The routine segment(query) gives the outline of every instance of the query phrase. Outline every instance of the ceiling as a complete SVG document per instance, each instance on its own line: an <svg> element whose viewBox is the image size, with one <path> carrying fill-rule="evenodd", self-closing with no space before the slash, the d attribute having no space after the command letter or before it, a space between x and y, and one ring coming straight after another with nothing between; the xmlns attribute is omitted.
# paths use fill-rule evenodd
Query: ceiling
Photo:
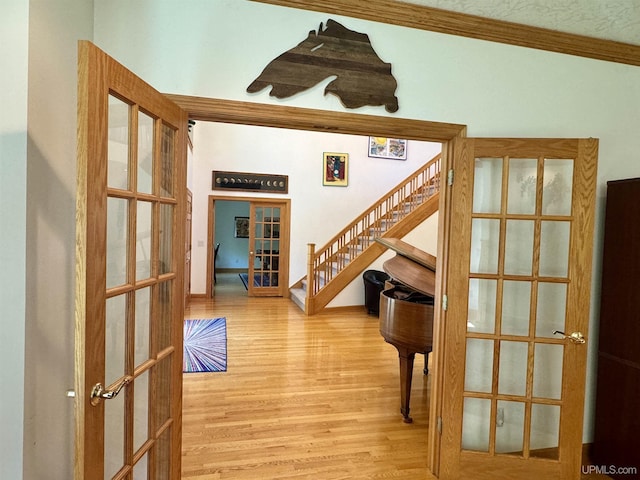
<svg viewBox="0 0 640 480"><path fill-rule="evenodd" d="M402 0L409 3L505 21L540 27L563 32L616 41L640 46L640 0L635 0Z"/></svg>

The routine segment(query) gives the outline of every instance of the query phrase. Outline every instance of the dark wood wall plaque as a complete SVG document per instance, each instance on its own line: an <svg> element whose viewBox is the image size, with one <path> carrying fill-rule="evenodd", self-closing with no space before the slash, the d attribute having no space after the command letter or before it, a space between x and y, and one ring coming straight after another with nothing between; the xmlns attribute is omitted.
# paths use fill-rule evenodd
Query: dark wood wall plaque
<svg viewBox="0 0 640 480"><path fill-rule="evenodd" d="M212 171L212 189L246 191L288 194L288 175L247 173L235 172Z"/></svg>
<svg viewBox="0 0 640 480"><path fill-rule="evenodd" d="M247 92L252 93L258 92L272 85L270 95L279 98L286 98L313 87L331 76L338 77L327 85L324 94L331 93L339 97L344 106L348 108L357 108L367 105L375 106L384 105L387 112L395 112L399 109L396 95L397 83L391 72L391 64L381 60L372 47L368 35L348 29L336 21L328 19L325 29L321 23L317 32L311 30L306 39L291 49L271 61L262 72L247 88Z"/></svg>

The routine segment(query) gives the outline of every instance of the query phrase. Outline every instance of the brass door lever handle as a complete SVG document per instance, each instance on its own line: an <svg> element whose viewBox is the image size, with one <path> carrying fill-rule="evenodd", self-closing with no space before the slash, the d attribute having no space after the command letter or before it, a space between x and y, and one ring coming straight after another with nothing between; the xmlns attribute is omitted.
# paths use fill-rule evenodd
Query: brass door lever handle
<svg viewBox="0 0 640 480"><path fill-rule="evenodd" d="M572 342L576 344L582 344L586 343L586 339L583 336L581 332L572 332L572 333L568 335L561 331L557 330L556 330L552 333L555 335L561 335L563 339L568 339Z"/></svg>
<svg viewBox="0 0 640 480"><path fill-rule="evenodd" d="M95 384L92 389L90 397L91 399L91 403L94 407L99 404L101 399L111 399L117 396L120 392L132 379L132 377L128 376L123 379L116 385L114 389L108 390L100 383Z"/></svg>

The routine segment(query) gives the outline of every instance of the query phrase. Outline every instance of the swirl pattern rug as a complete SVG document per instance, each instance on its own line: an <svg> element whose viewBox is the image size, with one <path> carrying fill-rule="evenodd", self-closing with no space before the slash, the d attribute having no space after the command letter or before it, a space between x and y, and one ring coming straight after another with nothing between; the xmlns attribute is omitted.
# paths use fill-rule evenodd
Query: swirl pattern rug
<svg viewBox="0 0 640 480"><path fill-rule="evenodd" d="M184 345L183 372L187 373L200 372L224 372L227 368L227 358L226 317L211 319L195 319L185 320L184 325Z"/></svg>

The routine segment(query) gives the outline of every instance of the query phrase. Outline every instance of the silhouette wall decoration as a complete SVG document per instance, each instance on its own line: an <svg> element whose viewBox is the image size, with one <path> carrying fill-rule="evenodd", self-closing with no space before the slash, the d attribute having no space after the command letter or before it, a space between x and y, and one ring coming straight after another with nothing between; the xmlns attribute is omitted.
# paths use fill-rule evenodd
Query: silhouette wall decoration
<svg viewBox="0 0 640 480"><path fill-rule="evenodd" d="M253 94L271 86L270 96L278 98L286 98L311 88L330 77L337 77L326 86L324 94L330 93L336 95L346 108L357 108L368 105L373 106L383 105L388 112L396 112L399 107L396 95L397 83L391 72L391 64L383 62L378 56L371 45L368 35L350 30L330 18L326 23L326 29L321 22L317 32L310 31L307 38L296 46L272 60L249 86L246 91Z"/></svg>

